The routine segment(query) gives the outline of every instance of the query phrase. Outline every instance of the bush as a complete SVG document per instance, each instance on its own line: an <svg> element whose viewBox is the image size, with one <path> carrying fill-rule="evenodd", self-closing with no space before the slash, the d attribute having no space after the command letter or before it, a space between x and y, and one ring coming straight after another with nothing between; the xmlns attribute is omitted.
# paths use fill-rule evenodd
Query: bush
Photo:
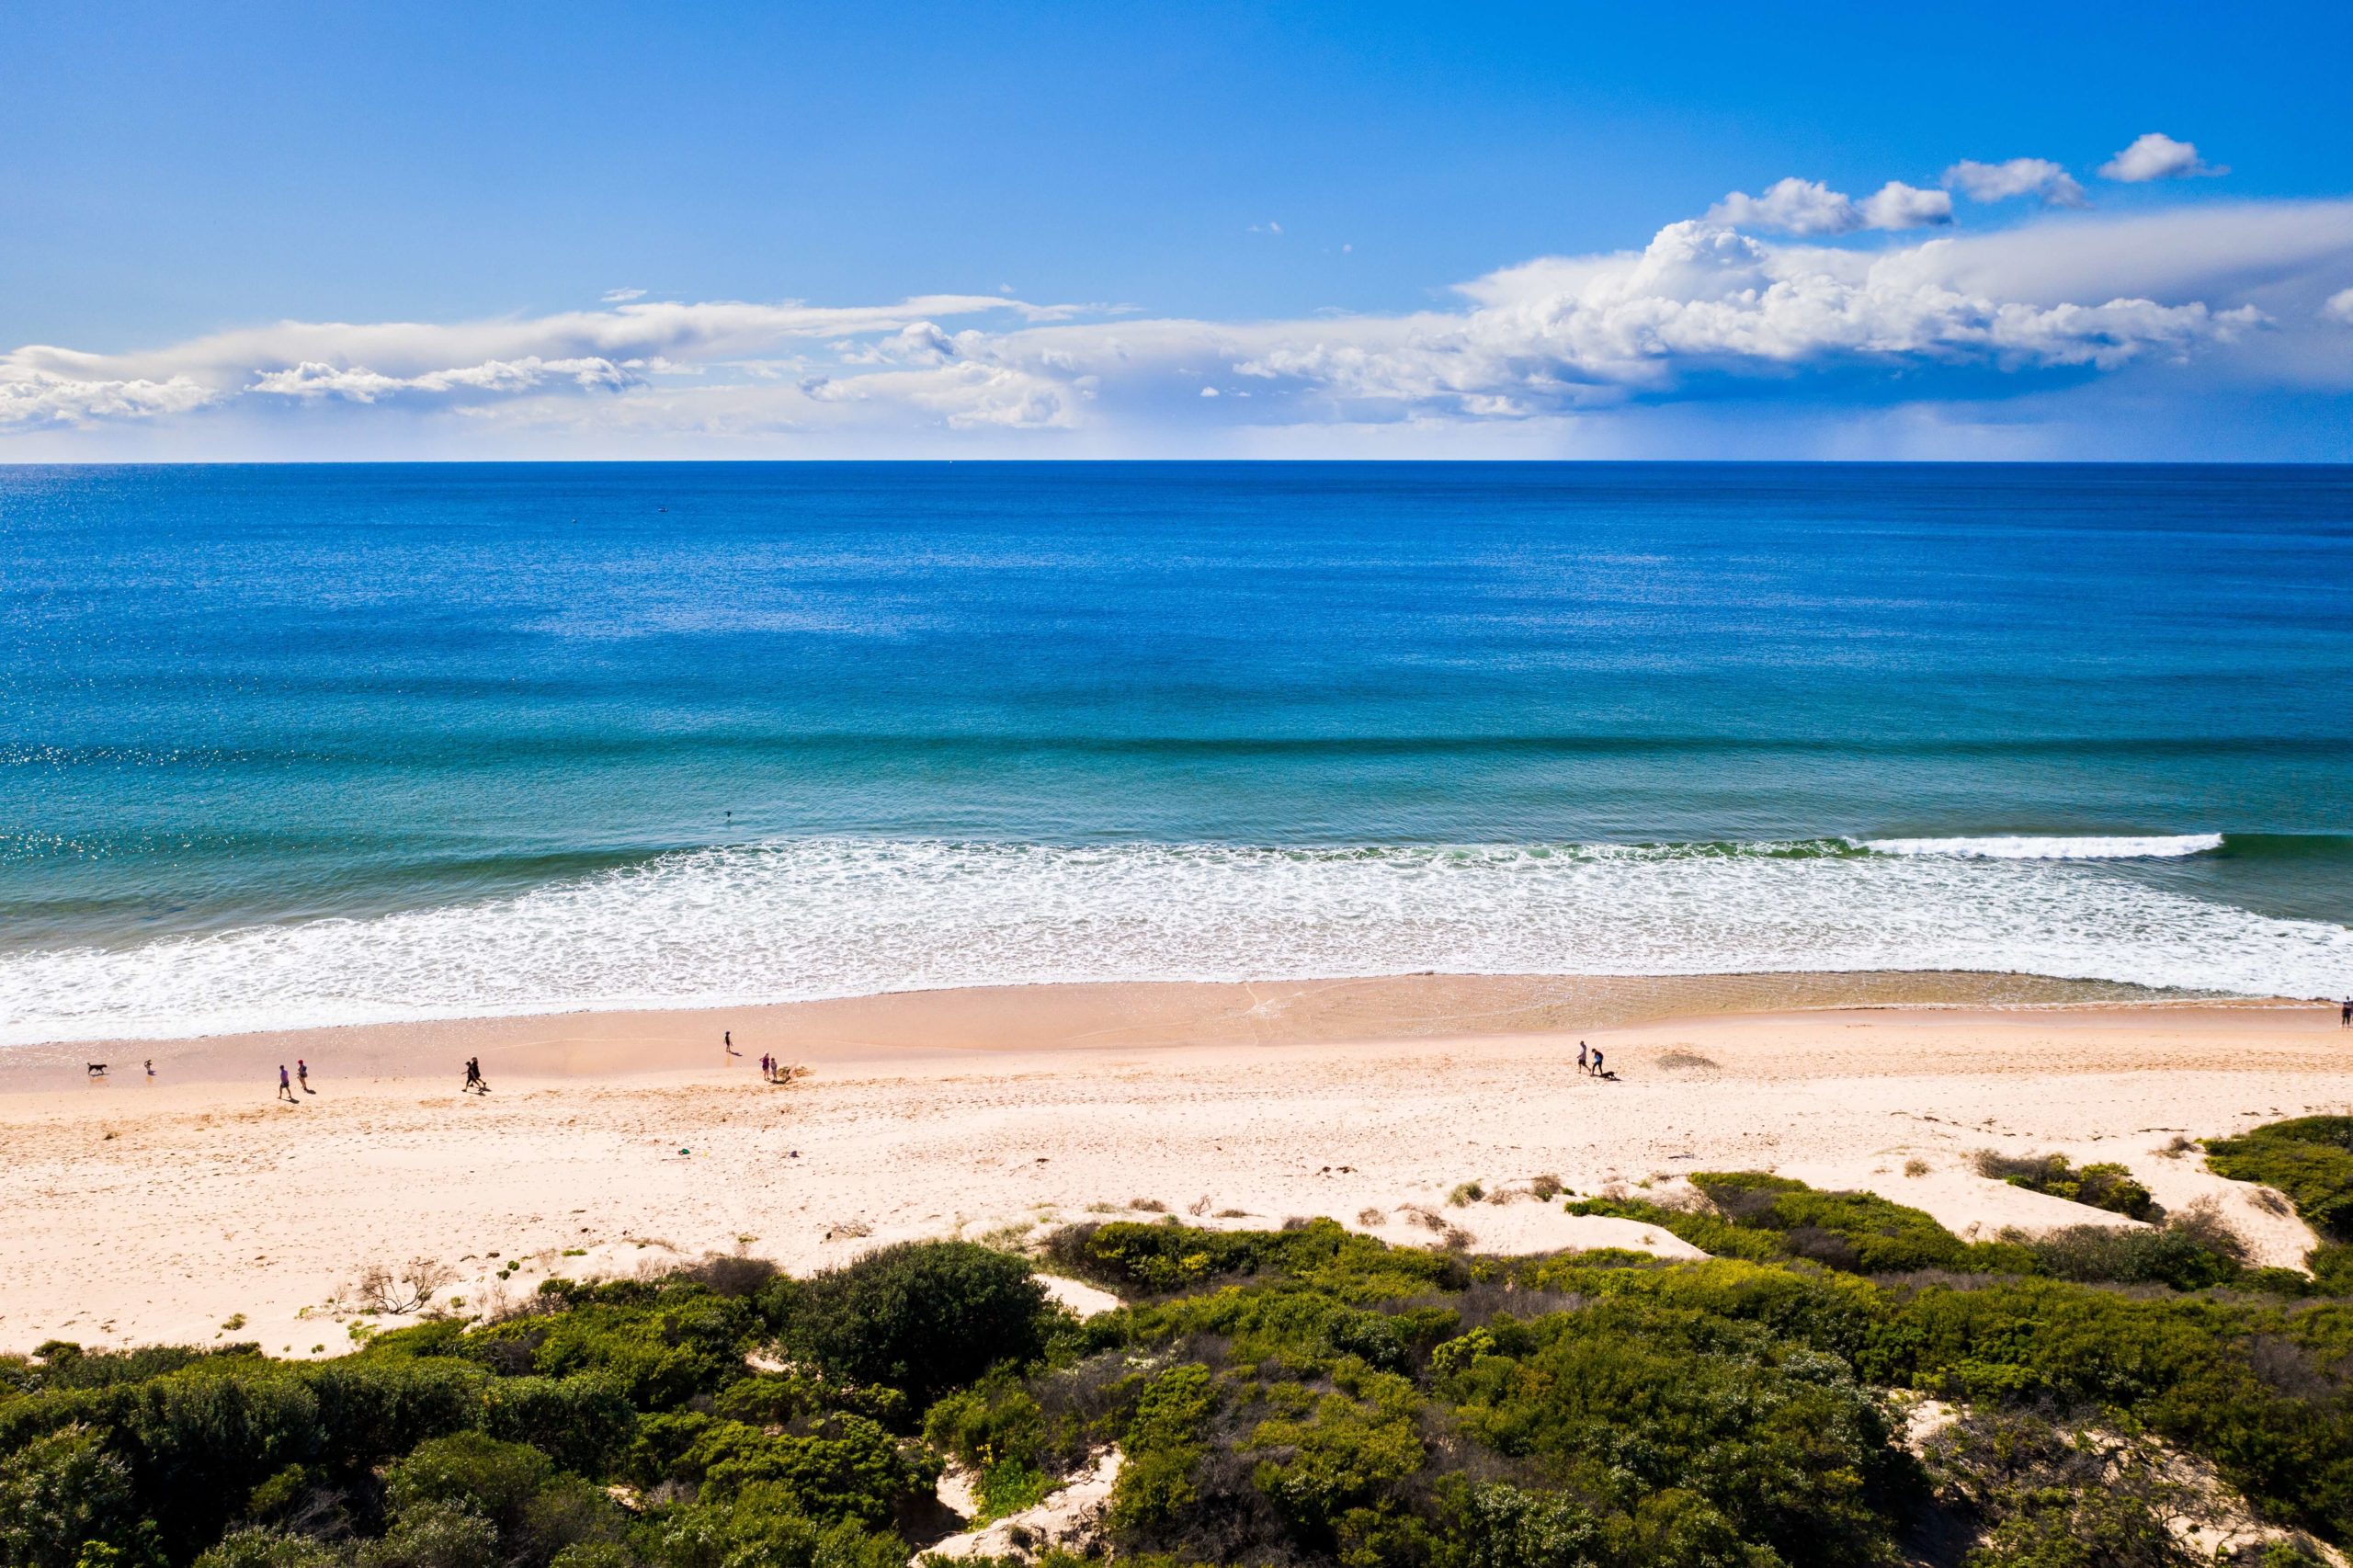
<svg viewBox="0 0 2353 1568"><path fill-rule="evenodd" d="M479 1516L510 1538L520 1524L525 1508L554 1474L554 1466L545 1454L527 1445L501 1441L475 1430L424 1442L387 1471L384 1481L388 1506L396 1519L427 1506L450 1506Z"/></svg>
<svg viewBox="0 0 2353 1568"><path fill-rule="evenodd" d="M857 1383L882 1383L904 1391L915 1409L926 1408L940 1393L974 1380L998 1362L1029 1363L1041 1352L1056 1314L1023 1261L972 1243L927 1242L888 1246L809 1280L800 1294L789 1333L794 1344L830 1372Z"/></svg>
<svg viewBox="0 0 2353 1568"><path fill-rule="evenodd" d="M142 1520L129 1465L106 1449L97 1432L78 1424L47 1434L0 1461L0 1568L74 1568L91 1545L108 1549L125 1561L142 1562L155 1557L153 1532Z"/></svg>
<svg viewBox="0 0 2353 1568"><path fill-rule="evenodd" d="M1988 1149L1975 1156L1975 1168L1983 1176L2141 1221L2153 1222L2163 1215L2148 1190L2132 1177L2129 1168L2120 1164L2092 1164L2076 1170L2063 1153L2010 1157Z"/></svg>
<svg viewBox="0 0 2353 1568"><path fill-rule="evenodd" d="M488 1520L450 1504L433 1503L417 1506L398 1517L382 1538L363 1544L358 1555L358 1568L493 1568L499 1559L496 1529Z"/></svg>
<svg viewBox="0 0 2353 1568"><path fill-rule="evenodd" d="M2290 1119L2257 1127L2237 1136L2207 1141L2207 1164L2212 1171L2230 1179L2265 1184L2288 1196L2298 1212L2325 1240L2353 1243L2353 1117L2315 1116Z"/></svg>
<svg viewBox="0 0 2353 1568"><path fill-rule="evenodd" d="M1810 1258L1832 1267L1864 1273L1888 1273L1964 1267L1972 1260L1969 1246L1925 1212L1865 1192L1818 1192L1797 1181L1754 1173L1697 1173L1689 1179L1734 1223L1776 1232L1789 1256Z"/></svg>
<svg viewBox="0 0 2353 1568"><path fill-rule="evenodd" d="M2238 1277L2243 1269L2238 1258L2200 1239L2195 1228L2170 1226L2161 1230L2086 1224L2048 1233L2023 1241L2042 1272L2057 1278L2087 1282L2106 1281L2133 1284L2162 1284L2182 1290L2195 1290L2225 1283Z"/></svg>
<svg viewBox="0 0 2353 1568"><path fill-rule="evenodd" d="M221 1541L196 1558L192 1568L339 1568L339 1554L314 1539L270 1528L248 1527L231 1531Z"/></svg>

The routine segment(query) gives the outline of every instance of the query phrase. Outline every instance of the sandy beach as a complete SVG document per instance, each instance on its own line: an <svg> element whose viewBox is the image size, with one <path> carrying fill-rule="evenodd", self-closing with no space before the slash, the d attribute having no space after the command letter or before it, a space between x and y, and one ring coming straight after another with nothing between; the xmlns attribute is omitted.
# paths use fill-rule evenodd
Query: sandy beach
<svg viewBox="0 0 2353 1568"><path fill-rule="evenodd" d="M2093 1211L1977 1177L1969 1157L1985 1148L2123 1162L2169 1207L2212 1196L2268 1263L2296 1263L2312 1238L2170 1145L2273 1118L2353 1105L2353 1040L2318 1006L2129 999L2116 990L1972 975L1615 980L1418 976L1372 982L1008 987L707 1012L575 1015L11 1051L0 1064L0 1213L12 1267L0 1274L0 1350L63 1336L89 1346L256 1338L273 1354L333 1354L353 1344L352 1282L363 1267L433 1260L445 1304L472 1312L529 1292L546 1276L625 1273L741 1248L805 1271L896 1238L953 1234L1005 1240L1089 1214L1175 1212L1229 1226L1324 1214L1395 1240L1518 1252L1608 1244L1688 1249L1631 1221L1573 1218L1525 1191L1541 1175L1585 1194L1617 1186L1669 1192L1688 1170L1758 1167L1915 1203L1961 1233L2083 1222ZM308 1062L315 1094L275 1102L277 1063ZM1579 1039L1606 1050L1614 1083L1576 1073ZM461 1095L460 1063L479 1054L493 1092ZM804 1069L787 1087L760 1081L764 1052ZM1485 1197L1449 1204L1472 1181Z"/></svg>

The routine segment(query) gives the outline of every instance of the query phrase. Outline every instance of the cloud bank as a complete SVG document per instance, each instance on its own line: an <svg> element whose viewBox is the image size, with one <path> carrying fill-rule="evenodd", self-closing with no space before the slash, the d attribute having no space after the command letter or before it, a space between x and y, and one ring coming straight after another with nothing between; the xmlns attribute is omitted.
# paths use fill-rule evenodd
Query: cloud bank
<svg viewBox="0 0 2353 1568"><path fill-rule="evenodd" d="M458 323L278 323L124 354L29 344L0 354L0 457L274 450L298 434L321 454L448 455L881 451L1334 451L1336 434L1442 448L1448 433L1541 432L1536 448L1585 422L1748 407L1867 423L1904 408L1992 411L2109 384L2205 397L2220 387L2342 399L2353 381L2353 202L2242 203L2111 216L2077 212L2083 187L2056 162L1956 163L1937 189L1890 181L1861 199L1796 176L1726 199L1626 251L1537 257L1452 287L1448 305L1401 313L1220 322L948 292L871 305L655 301L618 288L597 309ZM2208 172L2191 144L2152 134L2131 143L2102 173L2136 183ZM2033 197L2043 210L2009 229L1968 234L1955 230L1952 191L1979 203Z"/></svg>

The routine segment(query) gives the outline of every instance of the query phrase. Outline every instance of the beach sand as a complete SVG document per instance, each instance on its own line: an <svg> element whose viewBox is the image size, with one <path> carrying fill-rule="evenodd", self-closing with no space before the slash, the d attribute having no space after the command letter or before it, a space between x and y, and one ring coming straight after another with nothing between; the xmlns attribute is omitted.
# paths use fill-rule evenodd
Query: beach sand
<svg viewBox="0 0 2353 1568"><path fill-rule="evenodd" d="M1396 1241L1518 1252L1620 1244L1686 1256L1688 1246L1634 1222L1573 1218L1525 1191L1541 1175L1584 1195L1615 1187L1672 1193L1687 1171L1756 1167L1915 1203L1962 1233L2097 1221L2094 1211L1977 1177L1969 1156L1984 1147L2123 1162L2169 1207L2213 1196L2267 1263L2298 1263L2311 1235L2168 1145L2279 1117L2353 1106L2353 1038L2317 1006L2166 1001L2109 989L2007 978L1906 975L1601 980L1419 976L1374 981L1016 987L707 1011L576 1015L10 1051L0 1060L1 1348L254 1339L273 1354L336 1354L369 1325L350 1311L360 1269L430 1259L443 1302L472 1312L525 1297L543 1278L636 1272L739 1249L806 1271L898 1238L958 1234L1004 1240L1113 1210L1251 1226L1322 1214ZM307 1059L316 1094L276 1104L276 1065ZM1577 1074L1578 1040L1605 1048L1616 1083ZM764 1051L807 1069L787 1087L760 1082ZM465 1056L481 1056L493 1093L459 1093ZM1448 1202L1469 1181L1502 1201Z"/></svg>

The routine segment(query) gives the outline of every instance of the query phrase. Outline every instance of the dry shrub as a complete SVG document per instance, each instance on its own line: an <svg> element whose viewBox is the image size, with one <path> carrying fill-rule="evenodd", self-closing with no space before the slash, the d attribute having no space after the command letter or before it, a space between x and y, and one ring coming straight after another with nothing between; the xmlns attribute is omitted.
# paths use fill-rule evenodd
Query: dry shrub
<svg viewBox="0 0 2353 1568"><path fill-rule="evenodd" d="M1560 1195L1564 1189L1564 1184L1556 1174L1545 1173L1533 1178L1529 1186L1530 1195L1537 1200L1547 1201Z"/></svg>
<svg viewBox="0 0 2353 1568"><path fill-rule="evenodd" d="M777 1266L770 1261L737 1255L713 1254L698 1263L676 1271L681 1276L702 1284L717 1295L736 1298L748 1298L756 1294L778 1272Z"/></svg>
<svg viewBox="0 0 2353 1568"><path fill-rule="evenodd" d="M1139 1198L1131 1199L1128 1207L1132 1210L1153 1213L1166 1213L1167 1206L1158 1199Z"/></svg>
<svg viewBox="0 0 2353 1568"><path fill-rule="evenodd" d="M1188 1212L1195 1217L1202 1217L1209 1214L1212 1206L1212 1199L1205 1193L1188 1208Z"/></svg>
<svg viewBox="0 0 2353 1568"><path fill-rule="evenodd" d="M374 1262L360 1268L352 1290L361 1311L385 1315L405 1315L418 1312L430 1302L434 1295L456 1278L456 1270L434 1258L420 1256L395 1267Z"/></svg>
<svg viewBox="0 0 2353 1568"><path fill-rule="evenodd" d="M2248 1200L2257 1209L2275 1217L2287 1218L2294 1214L2293 1205L2285 1196L2274 1188L2257 1186L2248 1188Z"/></svg>
<svg viewBox="0 0 2353 1568"><path fill-rule="evenodd" d="M1447 1202L1450 1207L1465 1207L1483 1199L1485 1195L1485 1189L1480 1181L1474 1179L1459 1184L1448 1194Z"/></svg>
<svg viewBox="0 0 2353 1568"><path fill-rule="evenodd" d="M1656 1063L1660 1068L1673 1070L1717 1070L1720 1064L1712 1059L1697 1051L1678 1048L1667 1051L1659 1057Z"/></svg>
<svg viewBox="0 0 2353 1568"><path fill-rule="evenodd" d="M1916 1157L1906 1159L1904 1168L1904 1174L1908 1177L1920 1177L1930 1174L1932 1168L1926 1160Z"/></svg>
<svg viewBox="0 0 2353 1568"><path fill-rule="evenodd" d="M1387 1216L1383 1210L1374 1207L1368 1207L1360 1210L1357 1218L1359 1225L1370 1227L1381 1226L1386 1222Z"/></svg>

